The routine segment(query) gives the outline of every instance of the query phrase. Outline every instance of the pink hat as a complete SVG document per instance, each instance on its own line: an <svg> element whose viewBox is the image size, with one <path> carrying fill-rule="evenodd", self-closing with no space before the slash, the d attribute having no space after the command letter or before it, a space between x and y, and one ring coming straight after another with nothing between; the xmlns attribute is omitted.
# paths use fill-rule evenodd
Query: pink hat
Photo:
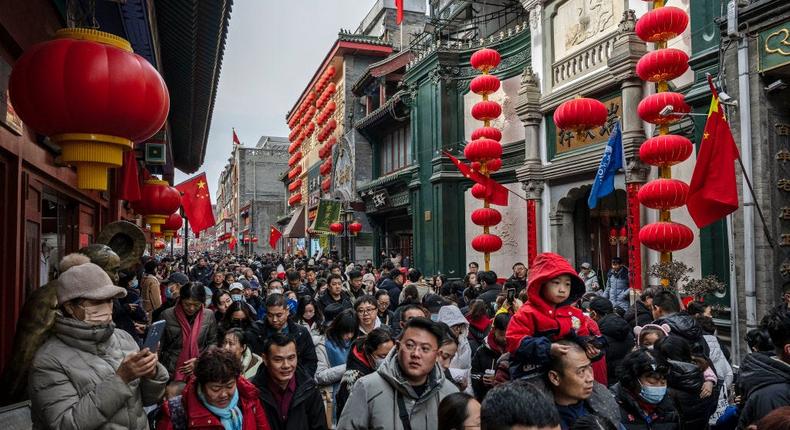
<svg viewBox="0 0 790 430"><path fill-rule="evenodd" d="M663 324L659 325L650 323L652 324L647 324L643 326L635 326L633 330L634 334L637 339L637 345L641 345L640 338L640 333L646 329L655 329L660 331L664 333L664 336L668 336L670 331L671 331L671 327L667 324Z"/></svg>

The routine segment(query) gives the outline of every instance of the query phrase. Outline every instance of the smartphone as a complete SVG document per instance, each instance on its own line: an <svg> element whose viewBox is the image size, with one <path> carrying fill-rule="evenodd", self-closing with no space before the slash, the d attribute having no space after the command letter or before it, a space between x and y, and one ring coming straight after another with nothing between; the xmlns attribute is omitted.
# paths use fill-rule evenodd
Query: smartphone
<svg viewBox="0 0 790 430"><path fill-rule="evenodd" d="M149 328L148 333L144 342L141 348L142 349L148 348L151 352L156 353L166 324L164 320L160 320L152 324Z"/></svg>
<svg viewBox="0 0 790 430"><path fill-rule="evenodd" d="M516 290L512 288L507 290L507 300L509 303L513 303L515 299Z"/></svg>

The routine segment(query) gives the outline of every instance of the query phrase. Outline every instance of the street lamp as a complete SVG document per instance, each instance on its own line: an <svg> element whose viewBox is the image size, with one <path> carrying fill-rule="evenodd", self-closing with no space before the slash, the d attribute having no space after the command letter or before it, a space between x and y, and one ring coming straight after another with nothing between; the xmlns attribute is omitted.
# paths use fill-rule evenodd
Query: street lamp
<svg viewBox="0 0 790 430"><path fill-rule="evenodd" d="M352 240L353 236L349 230L349 226L353 221L353 217L354 211L350 207L350 203L346 202L343 207L341 215L342 220L344 229L343 234L343 238L345 238L345 243L343 247L344 259L354 261L354 253L352 247Z"/></svg>

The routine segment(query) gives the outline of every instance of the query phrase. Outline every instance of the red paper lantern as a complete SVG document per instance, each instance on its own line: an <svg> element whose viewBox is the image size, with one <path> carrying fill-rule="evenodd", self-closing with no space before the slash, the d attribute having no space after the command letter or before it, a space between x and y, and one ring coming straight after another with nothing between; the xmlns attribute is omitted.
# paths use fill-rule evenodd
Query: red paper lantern
<svg viewBox="0 0 790 430"><path fill-rule="evenodd" d="M142 57L134 53L128 41L112 34L91 29L67 28L56 31L55 39L37 44L27 49L16 61L9 79L8 91L15 110L24 123L38 133L46 135L61 147L61 161L77 167L78 187L84 189L107 190L107 169L122 166L123 152L133 149L133 144L149 138L162 128L169 112L169 96L167 86L155 68Z"/></svg>
<svg viewBox="0 0 790 430"><path fill-rule="evenodd" d="M488 191L487 189L484 185L477 183L471 187L471 194L476 198L481 200L486 198L488 195Z"/></svg>
<svg viewBox="0 0 790 430"><path fill-rule="evenodd" d="M497 251L502 248L502 241L500 237L496 235L490 234L482 234L477 236L472 240L471 244L474 249L479 252L484 253L489 253Z"/></svg>
<svg viewBox="0 0 790 430"><path fill-rule="evenodd" d="M491 94L499 90L501 83L499 79L495 76L487 74L474 77L470 83L470 91L476 94L486 96Z"/></svg>
<svg viewBox="0 0 790 430"><path fill-rule="evenodd" d="M680 8L669 6L654 9L643 15L637 22L635 26L635 32L639 38L646 42L658 42L667 41L683 33L689 22L689 18L686 12Z"/></svg>
<svg viewBox="0 0 790 430"><path fill-rule="evenodd" d="M502 166L502 159L500 158L496 158L489 160L487 163L487 167L489 172L495 172L499 170Z"/></svg>
<svg viewBox="0 0 790 430"><path fill-rule="evenodd" d="M288 179L292 179L302 173L302 167L299 165L297 165L297 166L290 171L289 170Z"/></svg>
<svg viewBox="0 0 790 430"><path fill-rule="evenodd" d="M132 208L138 213L144 215L145 222L150 226L150 230L155 233L161 232L161 227L167 220L171 214L178 210L181 204L181 195L179 191L173 187L169 186L167 181L152 178L145 181L141 191L142 199L135 201L131 203Z"/></svg>
<svg viewBox="0 0 790 430"><path fill-rule="evenodd" d="M501 55L495 50L488 48L484 48L473 53L470 59L470 63L473 68L485 73L498 66L501 60Z"/></svg>
<svg viewBox="0 0 790 430"><path fill-rule="evenodd" d="M480 121L490 121L495 119L499 117L502 113L502 109L500 105L496 102L488 100L484 100L478 102L474 104L471 110L471 113L474 118Z"/></svg>
<svg viewBox="0 0 790 430"><path fill-rule="evenodd" d="M302 184L302 180L300 179L297 180L289 184L288 189L291 192L293 192L301 188Z"/></svg>
<svg viewBox="0 0 790 430"><path fill-rule="evenodd" d="M325 73L325 75L329 77L330 78L334 76L336 71L334 65L329 65Z"/></svg>
<svg viewBox="0 0 790 430"><path fill-rule="evenodd" d="M647 164L660 167L666 167L674 165L686 160L690 157L693 151L693 145L691 141L683 136L675 135L660 135L647 140L639 147L639 156L642 161Z"/></svg>
<svg viewBox="0 0 790 430"><path fill-rule="evenodd" d="M627 228L624 226L620 228L619 233L619 239L622 243L623 242L627 241L627 236L628 236L627 232Z"/></svg>
<svg viewBox="0 0 790 430"><path fill-rule="evenodd" d="M319 171L321 175L327 175L331 172L332 166L332 162L331 158L329 158L320 166Z"/></svg>
<svg viewBox="0 0 790 430"><path fill-rule="evenodd" d="M601 102L595 99L587 98L575 98L562 103L555 111L553 117L554 122L557 128L561 130L571 130L579 134L591 129L603 126L607 120L608 114L606 106Z"/></svg>
<svg viewBox="0 0 790 430"><path fill-rule="evenodd" d="M331 185L331 180L329 177L321 182L321 190L324 192L329 192Z"/></svg>
<svg viewBox="0 0 790 430"><path fill-rule="evenodd" d="M669 81L679 77L689 68L688 63L689 57L684 51L672 48L668 48L649 52L640 59L636 67L636 73L643 81L656 82Z"/></svg>
<svg viewBox="0 0 790 430"><path fill-rule="evenodd" d="M333 136L327 141L326 145L330 148L337 143L337 138Z"/></svg>
<svg viewBox="0 0 790 430"><path fill-rule="evenodd" d="M689 185L677 179L667 179L661 178L652 181L641 187L638 193L638 201L648 208L663 210L671 210L685 205L689 191Z"/></svg>
<svg viewBox="0 0 790 430"><path fill-rule="evenodd" d="M476 161L470 163L470 167L474 170L478 171L480 170L482 165L481 164L481 163Z"/></svg>
<svg viewBox="0 0 790 430"><path fill-rule="evenodd" d="M693 242L693 232L687 226L673 222L656 222L642 227L639 233L639 238L642 243L649 248L661 252L672 252L686 248Z"/></svg>
<svg viewBox="0 0 790 430"><path fill-rule="evenodd" d="M300 140L294 141L296 142L291 143L288 149L289 154L293 154L296 150L298 150L301 145L301 141Z"/></svg>
<svg viewBox="0 0 790 430"><path fill-rule="evenodd" d="M301 160L303 155L301 151L299 151L295 153L289 158L289 167L293 167L293 165L297 163Z"/></svg>
<svg viewBox="0 0 790 430"><path fill-rule="evenodd" d="M475 140L466 145L464 152L464 157L471 161L481 161L499 158L502 156L502 147L500 143L494 140L483 138Z"/></svg>
<svg viewBox="0 0 790 430"><path fill-rule="evenodd" d="M474 210L471 214L471 219L474 224L480 226L492 226L496 225L500 223L502 218L501 214L498 210L491 208L481 208Z"/></svg>
<svg viewBox="0 0 790 430"><path fill-rule="evenodd" d="M362 225L362 224L356 221L355 221L348 225L349 232L355 235L362 231L363 226Z"/></svg>
<svg viewBox="0 0 790 430"><path fill-rule="evenodd" d="M160 240L156 240L154 243L154 249L158 251L164 250L166 246L164 242L165 241Z"/></svg>
<svg viewBox="0 0 790 430"><path fill-rule="evenodd" d="M471 140L476 140L482 138L486 138L491 139L497 141L501 141L502 135L501 131L494 127L481 127L474 130L471 135Z"/></svg>
<svg viewBox="0 0 790 430"><path fill-rule="evenodd" d="M330 224L329 228L331 232L336 233L334 234L339 234L343 232L344 228L343 224L338 222L337 222Z"/></svg>
<svg viewBox="0 0 790 430"><path fill-rule="evenodd" d="M645 121L653 124L662 125L673 123L678 121L683 117L675 114L685 114L691 112L691 107L686 103L683 94L672 92L661 92L649 96L643 99L639 104L637 108L638 115ZM674 114L662 116L661 111L668 106L672 106Z"/></svg>
<svg viewBox="0 0 790 430"><path fill-rule="evenodd" d="M302 197L301 193L298 193L291 196L288 201L289 206L293 206L301 202Z"/></svg>
<svg viewBox="0 0 790 430"><path fill-rule="evenodd" d="M183 217L177 212L173 212L167 219L161 228L166 232L169 231L173 232L182 228L183 224Z"/></svg>

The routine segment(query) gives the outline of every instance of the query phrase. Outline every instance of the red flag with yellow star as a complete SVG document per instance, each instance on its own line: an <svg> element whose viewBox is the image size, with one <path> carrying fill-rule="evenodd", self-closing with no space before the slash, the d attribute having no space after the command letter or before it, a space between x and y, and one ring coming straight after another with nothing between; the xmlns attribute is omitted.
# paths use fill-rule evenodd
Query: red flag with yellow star
<svg viewBox="0 0 790 430"><path fill-rule="evenodd" d="M270 225L270 236L269 240L270 246L272 249L276 249L276 245L278 241L282 236L282 233L276 228L272 225Z"/></svg>
<svg viewBox="0 0 790 430"><path fill-rule="evenodd" d="M208 185L205 173L202 173L193 178L175 186L182 194L181 199L184 214L189 222L189 226L196 236L202 231L215 225L215 220L212 208Z"/></svg>
<svg viewBox="0 0 790 430"><path fill-rule="evenodd" d="M714 92L710 108L692 177L687 202L688 211L697 226L702 228L722 218L735 211L739 207L735 169L735 162L739 157L739 152L719 102L718 95Z"/></svg>

